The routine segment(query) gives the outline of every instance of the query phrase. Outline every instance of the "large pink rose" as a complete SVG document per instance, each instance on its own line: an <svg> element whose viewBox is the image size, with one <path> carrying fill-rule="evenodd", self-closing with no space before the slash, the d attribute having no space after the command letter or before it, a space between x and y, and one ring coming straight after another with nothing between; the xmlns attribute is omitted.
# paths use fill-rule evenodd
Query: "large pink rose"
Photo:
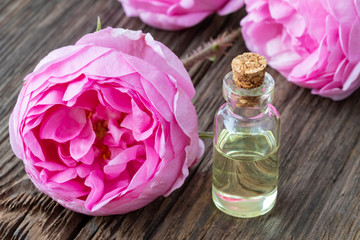
<svg viewBox="0 0 360 240"><path fill-rule="evenodd" d="M248 48L267 57L270 65L275 68L295 84L312 89L312 93L338 100L346 98L360 86L360 7L360 0L269 0L246 0L248 15L241 21L243 36Z"/></svg>
<svg viewBox="0 0 360 240"><path fill-rule="evenodd" d="M154 40L150 34L144 34L140 31L108 28L85 36L74 45L61 48L52 52L39 63L34 72L27 76L10 120L10 134L11 144L16 155L23 160L26 171L37 188L50 196L62 205L77 212L92 215L104 215L125 213L142 207L161 195L167 196L175 189L181 186L188 174L188 168L199 159L203 151L203 143L198 139L197 118L191 99L194 95L195 91L189 76L180 60L164 45Z"/></svg>
<svg viewBox="0 0 360 240"><path fill-rule="evenodd" d="M154 27L155 27L167 30L176 30L190 27L195 25L211 14L217 12L221 15L226 15L239 9L244 5L244 0L165 0L119 0L124 8L126 15L138 17L144 22Z"/></svg>

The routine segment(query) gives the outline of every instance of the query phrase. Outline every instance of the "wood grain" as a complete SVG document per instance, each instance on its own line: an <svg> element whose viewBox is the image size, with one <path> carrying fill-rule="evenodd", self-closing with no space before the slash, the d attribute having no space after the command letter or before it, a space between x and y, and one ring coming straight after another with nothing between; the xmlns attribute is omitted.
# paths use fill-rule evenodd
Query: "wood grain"
<svg viewBox="0 0 360 240"><path fill-rule="evenodd" d="M274 103L282 116L282 143L280 151L281 158L278 201L273 211L264 216L252 219L239 219L228 216L216 209L211 200L211 140L206 140L206 151L200 162L193 167L184 185L166 198L159 198L144 208L124 215L101 217L90 217L67 210L36 189L26 175L22 162L14 156L9 143L8 124L10 114L22 85L22 80L49 51L62 46L72 44L83 35L95 31L97 15L101 17L102 25L144 30L165 44L179 56L183 56L200 44L228 29L237 27L241 18L246 14L244 9L227 17L211 16L199 25L183 31L169 32L154 29L143 24L139 19L126 17L119 3L114 0L59 1L55 0L1 0L0 5L0 210L0 239L360 239L360 90L345 100L338 102L312 95L309 90L297 87L287 81L273 69L267 68L276 80L276 93ZM215 111L224 102L221 92L222 78L230 69L231 58L246 50L243 40L239 39L229 50L227 55L219 57L215 62L205 61L195 64L189 71L197 92L193 101L199 114L199 130L212 130Z"/></svg>

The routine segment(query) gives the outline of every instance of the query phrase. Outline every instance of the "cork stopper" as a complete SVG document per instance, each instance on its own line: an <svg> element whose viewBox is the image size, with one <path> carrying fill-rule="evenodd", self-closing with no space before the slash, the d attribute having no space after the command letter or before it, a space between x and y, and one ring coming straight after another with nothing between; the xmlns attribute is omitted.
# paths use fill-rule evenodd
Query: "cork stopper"
<svg viewBox="0 0 360 240"><path fill-rule="evenodd" d="M265 69L267 65L266 58L258 54L254 53L245 53L238 56L232 60L233 82L239 87L246 89L250 89L255 88L261 86L264 80L265 74Z"/></svg>

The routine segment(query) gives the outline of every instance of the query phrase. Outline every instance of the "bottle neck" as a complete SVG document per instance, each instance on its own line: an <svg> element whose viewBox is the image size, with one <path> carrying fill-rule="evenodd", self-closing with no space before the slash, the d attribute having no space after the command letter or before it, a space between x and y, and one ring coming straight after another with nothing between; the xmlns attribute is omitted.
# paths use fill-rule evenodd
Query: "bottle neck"
<svg viewBox="0 0 360 240"><path fill-rule="evenodd" d="M274 90L274 80L270 74L266 73L264 80L262 85L256 88L250 89L245 89L241 88L234 84L233 80L232 71L224 77L223 84L223 95L225 99L228 103L228 109L234 114L246 118L255 118L258 116L260 116L268 110L268 106L271 102L273 98Z"/></svg>
<svg viewBox="0 0 360 240"><path fill-rule="evenodd" d="M268 107L267 106L261 107L238 107L233 105L228 102L228 110L232 112L231 113L244 118L256 118L260 117L268 111Z"/></svg>

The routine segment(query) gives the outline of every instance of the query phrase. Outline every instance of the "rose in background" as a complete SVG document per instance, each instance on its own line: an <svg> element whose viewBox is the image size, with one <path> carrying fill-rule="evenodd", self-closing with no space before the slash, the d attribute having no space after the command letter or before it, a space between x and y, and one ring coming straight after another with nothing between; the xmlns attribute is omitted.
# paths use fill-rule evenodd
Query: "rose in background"
<svg viewBox="0 0 360 240"><path fill-rule="evenodd" d="M197 119L195 109L191 101L195 91L189 76L180 60L167 47L153 39L151 35L136 31L108 28L98 32L86 35L74 45L61 48L52 52L39 63L34 72L27 76L10 120L10 138L12 147L17 156L23 160L26 171L36 187L53 198L63 206L80 213L92 215L104 215L125 213L142 207L161 195L167 196L175 189L181 186L188 173L188 168L198 160L203 152L203 142L198 138Z"/></svg>
<svg viewBox="0 0 360 240"><path fill-rule="evenodd" d="M244 0L169 0L165 1L161 0L149 0L145 1L139 0L118 0L121 2L127 16L139 17L144 22L154 27L167 30L177 30L190 27L196 25L208 16L216 12L221 15L226 15L239 9L243 6Z"/></svg>
<svg viewBox="0 0 360 240"><path fill-rule="evenodd" d="M251 50L266 56L270 65L284 75L290 81L300 86L311 88L313 93L336 100L345 99L360 86L360 7L360 0L346 0L342 1L334 0L297 0L293 1L279 0L246 0L246 7L248 14L241 22L243 36L247 46Z"/></svg>

